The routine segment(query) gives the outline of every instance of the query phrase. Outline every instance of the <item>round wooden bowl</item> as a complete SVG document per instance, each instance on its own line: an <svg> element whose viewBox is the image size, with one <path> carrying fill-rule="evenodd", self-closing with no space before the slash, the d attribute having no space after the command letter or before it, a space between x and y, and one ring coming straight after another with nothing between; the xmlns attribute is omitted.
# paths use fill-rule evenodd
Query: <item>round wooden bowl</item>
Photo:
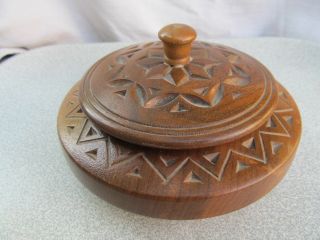
<svg viewBox="0 0 320 240"><path fill-rule="evenodd" d="M286 173L293 159L299 143L301 132L301 121L299 111L294 101L286 89L279 84L262 64L248 55L227 47L199 42L191 44L195 37L195 31L187 25L168 25L160 31L159 35L163 43L157 42L128 47L113 53L98 61L70 91L64 99L58 115L58 131L60 140L75 174L91 191L116 206L137 213L153 217L172 219L193 219L210 217L227 213L241 208L259 199L276 186Z"/></svg>

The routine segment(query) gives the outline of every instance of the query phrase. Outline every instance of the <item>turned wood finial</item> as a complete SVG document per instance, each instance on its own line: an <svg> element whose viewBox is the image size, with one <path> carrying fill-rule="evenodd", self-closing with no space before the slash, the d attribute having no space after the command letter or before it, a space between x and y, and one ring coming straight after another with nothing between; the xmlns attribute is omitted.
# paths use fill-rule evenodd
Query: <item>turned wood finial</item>
<svg viewBox="0 0 320 240"><path fill-rule="evenodd" d="M190 55L191 45L195 38L196 38L196 34L195 30L191 27L187 25L183 24L171 24L164 27L159 31L158 35L164 46L164 50L165 62L171 65L184 65L189 63L190 59Z"/></svg>

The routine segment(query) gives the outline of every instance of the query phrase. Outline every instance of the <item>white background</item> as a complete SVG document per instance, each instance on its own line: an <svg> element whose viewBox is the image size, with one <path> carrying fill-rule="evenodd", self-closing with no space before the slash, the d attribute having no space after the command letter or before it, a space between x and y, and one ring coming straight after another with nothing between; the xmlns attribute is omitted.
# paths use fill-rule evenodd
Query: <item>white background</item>
<svg viewBox="0 0 320 240"><path fill-rule="evenodd" d="M23 47L32 48L45 45L61 43L115 41L140 41L156 39L158 30L168 23L180 22L189 24L197 30L199 39L205 40L209 39L235 37L276 36L305 39L320 42L320 0L200 0L196 1L176 0L51 0L0 0L0 47Z"/></svg>

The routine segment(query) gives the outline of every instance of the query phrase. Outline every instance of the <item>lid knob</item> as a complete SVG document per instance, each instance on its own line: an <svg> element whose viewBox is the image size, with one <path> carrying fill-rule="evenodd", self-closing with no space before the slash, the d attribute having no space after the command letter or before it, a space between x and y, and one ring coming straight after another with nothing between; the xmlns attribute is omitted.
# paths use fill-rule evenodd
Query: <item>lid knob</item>
<svg viewBox="0 0 320 240"><path fill-rule="evenodd" d="M196 37L196 33L194 29L188 25L182 24L171 24L164 27L159 31L158 35L164 46L164 50L165 62L171 65L184 65L189 63L190 59L190 55L191 45L193 41Z"/></svg>

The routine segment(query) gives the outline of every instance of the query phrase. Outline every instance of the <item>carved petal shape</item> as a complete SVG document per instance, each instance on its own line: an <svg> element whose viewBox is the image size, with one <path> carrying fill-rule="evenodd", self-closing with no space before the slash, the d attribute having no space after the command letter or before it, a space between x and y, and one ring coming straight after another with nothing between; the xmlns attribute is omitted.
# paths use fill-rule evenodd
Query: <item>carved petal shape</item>
<svg viewBox="0 0 320 240"><path fill-rule="evenodd" d="M186 67L189 74L190 78L197 80L206 80L210 79L210 77L208 73L204 68L205 67L200 66L196 64L190 64L190 65Z"/></svg>
<svg viewBox="0 0 320 240"><path fill-rule="evenodd" d="M210 102L211 106L215 106L216 105L220 102L223 97L224 93L224 89L223 85L220 85L215 93L215 94L212 98Z"/></svg>
<svg viewBox="0 0 320 240"><path fill-rule="evenodd" d="M187 94L183 94L182 97L191 104L198 107L205 108L211 107L211 105L207 102L201 98L195 95Z"/></svg>
<svg viewBox="0 0 320 240"><path fill-rule="evenodd" d="M146 96L146 92L143 87L138 84L136 86L136 94L139 102L141 106L143 106L145 102Z"/></svg>
<svg viewBox="0 0 320 240"><path fill-rule="evenodd" d="M153 98L151 98L147 103L146 101L145 107L148 108L159 107L164 106L175 100L177 98L178 94L172 93L171 94L159 95Z"/></svg>

